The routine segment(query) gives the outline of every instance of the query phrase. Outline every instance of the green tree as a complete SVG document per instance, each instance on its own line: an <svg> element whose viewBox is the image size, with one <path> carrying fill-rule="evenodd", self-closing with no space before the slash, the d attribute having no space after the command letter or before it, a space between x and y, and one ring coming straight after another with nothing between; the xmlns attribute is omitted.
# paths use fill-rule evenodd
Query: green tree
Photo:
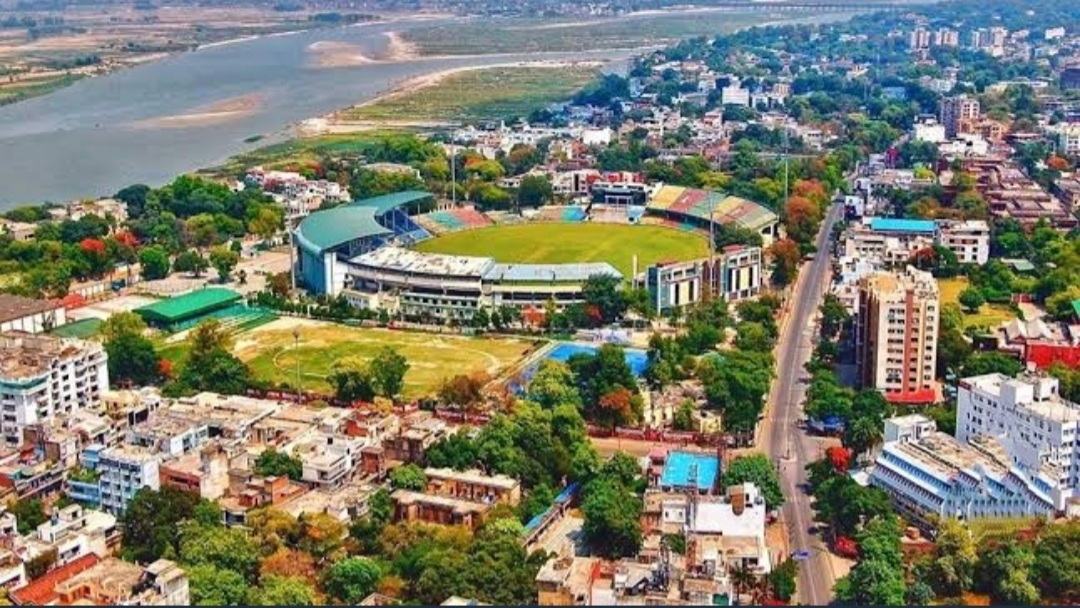
<svg viewBox="0 0 1080 608"><path fill-rule="evenodd" d="M232 341L228 333L215 318L202 323L192 330L187 340L189 349L178 379L178 386L185 390L202 391L212 391L228 394L238 394L244 392L251 382L251 375L248 367L231 353Z"/></svg>
<svg viewBox="0 0 1080 608"><path fill-rule="evenodd" d="M1015 377L1023 371L1024 366L1018 359L998 352L974 353L964 361L962 369L962 376L967 377L997 373L1011 377Z"/></svg>
<svg viewBox="0 0 1080 608"><path fill-rule="evenodd" d="M196 250L190 249L182 252L175 259L173 265L174 269L180 272L191 272L197 279L206 270L210 267L210 263Z"/></svg>
<svg viewBox="0 0 1080 608"><path fill-rule="evenodd" d="M533 207L544 205L552 199L553 195L552 185L549 179L546 175L526 175L521 181L518 193L518 200L521 205Z"/></svg>
<svg viewBox="0 0 1080 608"><path fill-rule="evenodd" d="M296 482L302 478L303 463L299 458L269 447L257 456L252 469L256 475L267 477L272 476L284 476Z"/></svg>
<svg viewBox="0 0 1080 608"><path fill-rule="evenodd" d="M335 397L341 401L350 402L357 401L372 402L376 395L375 385L369 366L366 362L353 358L335 361L331 368L331 372L327 377L327 381L334 390Z"/></svg>
<svg viewBox="0 0 1080 608"><path fill-rule="evenodd" d="M971 589L974 583L975 568L977 560L975 543L970 530L962 523L953 518L939 522L937 536L935 540L935 558L929 569L930 584L940 596L956 597Z"/></svg>
<svg viewBox="0 0 1080 608"><path fill-rule="evenodd" d="M580 406L581 402L581 397L575 386L574 375L569 366L565 363L551 359L546 359L541 362L528 387L528 399L535 402L545 409L552 409L558 405L569 404Z"/></svg>
<svg viewBox="0 0 1080 608"><path fill-rule="evenodd" d="M761 491L769 510L777 509L782 506L784 499L776 469L769 457L764 454L756 453L738 457L731 461L722 475L722 482L725 487L737 485L748 482L752 483Z"/></svg>
<svg viewBox="0 0 1080 608"><path fill-rule="evenodd" d="M108 358L107 362L110 380L115 384L129 383L140 386L154 384L160 379L161 373L160 359L153 344L144 334L146 326L141 317L132 312L122 312L111 317L104 322L101 329Z"/></svg>
<svg viewBox="0 0 1080 608"><path fill-rule="evenodd" d="M794 595L796 586L796 579L798 571L798 562L788 559L776 566L767 576L767 582L773 597L788 603Z"/></svg>
<svg viewBox="0 0 1080 608"><path fill-rule="evenodd" d="M404 377L410 366L407 360L395 349L391 347L383 347L369 363L369 370L373 384L379 394L390 399L396 398L401 392L404 387Z"/></svg>
<svg viewBox="0 0 1080 608"><path fill-rule="evenodd" d="M120 518L122 533L122 554L125 559L142 563L150 563L169 553L180 555L180 523L193 518L201 501L197 494L176 489L170 486L163 486L159 492L145 487L137 491Z"/></svg>
<svg viewBox="0 0 1080 608"><path fill-rule="evenodd" d="M424 470L414 464L410 463L405 465L394 468L390 473L390 477L391 485L396 489L404 489L416 491L423 491L427 485L427 479Z"/></svg>
<svg viewBox="0 0 1080 608"><path fill-rule="evenodd" d="M139 253L139 262L143 278L149 280L163 279L170 273L170 261L168 252L162 247L158 245L152 245L142 249Z"/></svg>
<svg viewBox="0 0 1080 608"><path fill-rule="evenodd" d="M581 296L587 308L595 308L599 315L598 323L608 324L620 319L626 312L628 305L627 298L621 287L621 280L613 276L599 274L588 277L582 286Z"/></svg>
<svg viewBox="0 0 1080 608"><path fill-rule="evenodd" d="M1035 556L1029 548L1023 547L1014 542L1007 543L995 543L985 546L979 550L974 573L975 588L981 592L989 594L992 602L996 604L1013 605L1034 605L1040 602L1039 591L1031 581L1031 571Z"/></svg>
<svg viewBox="0 0 1080 608"><path fill-rule="evenodd" d="M262 578L258 587L249 588L245 603L258 606L303 606L314 605L317 599L315 591L310 584L298 577L284 577L272 575Z"/></svg>
<svg viewBox="0 0 1080 608"><path fill-rule="evenodd" d="M377 563L368 559L359 557L353 557L332 564L327 570L323 583L323 587L330 596L348 605L358 605L360 601L375 591L377 585L382 575L381 569Z"/></svg>
<svg viewBox="0 0 1080 608"><path fill-rule="evenodd" d="M675 430L686 431L692 430L694 427L693 421L694 407L691 401L684 401L675 412L673 416L673 427Z"/></svg>
<svg viewBox="0 0 1080 608"><path fill-rule="evenodd" d="M1064 524L1051 526L1042 534L1035 548L1035 559L1032 569L1033 579L1042 593L1044 599L1056 602L1071 603L1080 602L1080 551L1076 551L1080 544L1080 522L1074 520Z"/></svg>
<svg viewBox="0 0 1080 608"><path fill-rule="evenodd" d="M239 254L223 246L219 246L211 250L209 258L210 263L218 273L220 282L227 282L233 270L239 262Z"/></svg>
<svg viewBox="0 0 1080 608"><path fill-rule="evenodd" d="M192 605L201 606L214 606L237 605L244 603L249 587L243 576L232 570L222 569L209 564L185 565L184 569L188 576L190 597Z"/></svg>
<svg viewBox="0 0 1080 608"><path fill-rule="evenodd" d="M574 376L574 381L583 404L586 418L592 418L600 407L601 398L614 393L621 388L635 394L637 393L637 381L626 361L624 351L615 345L604 344L593 354L580 354L572 356L567 363Z"/></svg>
<svg viewBox="0 0 1080 608"><path fill-rule="evenodd" d="M900 606L905 605L905 597L907 589L902 568L901 533L898 519L892 514L874 518L858 536L860 552L859 562L853 567L847 578L848 585L838 585L837 592L838 599L860 605L881 605Z"/></svg>
<svg viewBox="0 0 1080 608"><path fill-rule="evenodd" d="M958 301L965 309L971 313L976 313L985 302L985 299L981 291L975 288L969 287L961 291L958 297Z"/></svg>
<svg viewBox="0 0 1080 608"><path fill-rule="evenodd" d="M28 535L48 519L44 509L43 503L37 499L20 499L9 503L7 507L8 512L12 513L17 519L17 529L20 535Z"/></svg>
<svg viewBox="0 0 1080 608"><path fill-rule="evenodd" d="M595 553L610 558L616 558L637 555L642 543L642 532L640 523L641 505L640 499L614 480L603 478L597 478L588 484L581 507L584 518L583 531L584 537Z"/></svg>
<svg viewBox="0 0 1080 608"><path fill-rule="evenodd" d="M737 348L748 351L765 352L771 351L773 347L773 340L768 333L766 329L762 324L754 322L745 322L739 324L736 329L737 333L736 344Z"/></svg>
<svg viewBox="0 0 1080 608"><path fill-rule="evenodd" d="M209 527L201 526L192 522L181 526L179 555L182 563L186 565L207 565L224 570L236 572L248 580L254 579L259 560L258 550L246 532L236 528L227 528L219 526Z"/></svg>

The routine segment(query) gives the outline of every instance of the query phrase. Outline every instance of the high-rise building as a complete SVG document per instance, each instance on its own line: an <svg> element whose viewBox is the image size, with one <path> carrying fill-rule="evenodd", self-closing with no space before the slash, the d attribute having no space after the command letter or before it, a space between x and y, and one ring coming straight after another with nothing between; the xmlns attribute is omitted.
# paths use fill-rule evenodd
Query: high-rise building
<svg viewBox="0 0 1080 608"><path fill-rule="evenodd" d="M100 450L97 466L99 477L100 496L102 510L120 516L126 509L127 505L138 491L145 487L155 490L160 490L159 456L146 448L130 446L118 446Z"/></svg>
<svg viewBox="0 0 1080 608"><path fill-rule="evenodd" d="M956 432L961 442L977 436L985 435L997 438L1005 448L1013 462L1030 474L1052 468L1056 486L1058 508L1062 508L1065 499L1080 496L1080 405L1062 398L1059 393L1059 383L1056 378L1030 375L1011 378L998 373L961 379L959 383Z"/></svg>
<svg viewBox="0 0 1080 608"><path fill-rule="evenodd" d="M916 51L929 48L931 44L931 32L921 27L913 30L909 35L909 49L912 51Z"/></svg>
<svg viewBox="0 0 1080 608"><path fill-rule="evenodd" d="M964 95L943 98L940 103L940 111L939 122L945 127L946 135L951 138L956 136L960 129L961 122L967 120L977 120L980 116L980 106L978 100Z"/></svg>
<svg viewBox="0 0 1080 608"><path fill-rule="evenodd" d="M710 295L723 298L729 303L756 296L760 293L762 282L762 251L760 247L733 245L720 250L712 261L707 258L683 262L661 263L648 267L645 273L645 286L655 309L662 313L698 303Z"/></svg>
<svg viewBox="0 0 1080 608"><path fill-rule="evenodd" d="M107 354L100 344L43 335L4 333L0 335L0 430L7 445L16 446L22 442L23 429L28 426L52 421L55 417L68 415L77 410L96 405L108 387Z"/></svg>
<svg viewBox="0 0 1080 608"><path fill-rule="evenodd" d="M863 386L880 390L889 401L900 403L926 403L935 400L934 385L939 312L939 293L937 283L931 274L909 266L904 272L878 272L865 277L860 281L856 322L856 346L858 375Z"/></svg>

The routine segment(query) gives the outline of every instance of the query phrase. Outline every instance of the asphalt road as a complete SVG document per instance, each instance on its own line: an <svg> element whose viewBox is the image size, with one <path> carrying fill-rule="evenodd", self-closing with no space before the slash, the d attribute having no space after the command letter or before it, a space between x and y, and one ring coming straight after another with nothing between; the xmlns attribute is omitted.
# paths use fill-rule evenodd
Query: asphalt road
<svg viewBox="0 0 1080 608"><path fill-rule="evenodd" d="M763 448L779 466L781 484L787 500L782 510L782 520L788 528L791 550L805 552L806 558L799 569L798 588L800 604L825 605L831 601L833 583L836 578L825 546L819 537L809 533L813 522L811 499L803 489L806 479L805 466L820 457L820 447L816 441L797 426L796 421L802 417L802 404L806 390L804 366L811 356L818 330L813 324L817 309L824 295L831 269L830 237L834 225L842 217L843 205L832 205L823 221L817 241L817 253L814 260L804 265L790 299L792 308L782 327L776 351L777 373L769 398L770 403L762 431Z"/></svg>

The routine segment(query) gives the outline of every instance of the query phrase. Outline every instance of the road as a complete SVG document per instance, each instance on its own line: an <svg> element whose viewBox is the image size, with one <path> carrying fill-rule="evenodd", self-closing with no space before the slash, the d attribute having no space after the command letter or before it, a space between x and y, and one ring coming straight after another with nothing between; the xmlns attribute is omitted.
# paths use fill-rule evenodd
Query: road
<svg viewBox="0 0 1080 608"><path fill-rule="evenodd" d="M790 298L792 309L782 324L776 353L777 373L769 398L769 407L762 429L762 447L779 466L782 487L787 500L782 510L781 517L789 532L789 542L793 551L805 551L810 555L799 569L798 590L801 604L824 605L830 603L835 576L831 560L821 539L809 533L813 522L810 497L802 489L806 481L805 466L820 457L818 443L797 426L807 385L800 380L804 374L804 366L811 356L817 330L812 326L816 312L824 295L831 269L831 235L833 227L842 216L843 205L833 205L827 213L818 236L815 259L804 265Z"/></svg>

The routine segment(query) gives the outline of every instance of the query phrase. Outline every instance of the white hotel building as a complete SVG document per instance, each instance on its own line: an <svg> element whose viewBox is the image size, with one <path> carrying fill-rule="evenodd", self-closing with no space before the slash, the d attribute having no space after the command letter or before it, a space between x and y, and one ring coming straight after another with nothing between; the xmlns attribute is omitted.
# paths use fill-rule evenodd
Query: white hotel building
<svg viewBox="0 0 1080 608"><path fill-rule="evenodd" d="M1059 394L1059 384L1056 378L1024 375L1014 379L998 373L962 379L959 384L957 416L957 438L963 442L980 435L992 436L1002 443L1014 464L1027 472L1053 469L1057 509L1062 509L1066 499L1080 497L1080 405L1063 399Z"/></svg>
<svg viewBox="0 0 1080 608"><path fill-rule="evenodd" d="M994 438L976 437L969 443L964 443L947 434L937 431L935 423L919 414L888 419L885 424L885 442L869 474L869 483L885 491L891 498L898 511L912 522L931 528L934 518L955 518L963 520L1011 517L1052 517L1058 509L1053 496L1053 478L1043 471L1032 477L1009 463L1008 454Z"/></svg>

